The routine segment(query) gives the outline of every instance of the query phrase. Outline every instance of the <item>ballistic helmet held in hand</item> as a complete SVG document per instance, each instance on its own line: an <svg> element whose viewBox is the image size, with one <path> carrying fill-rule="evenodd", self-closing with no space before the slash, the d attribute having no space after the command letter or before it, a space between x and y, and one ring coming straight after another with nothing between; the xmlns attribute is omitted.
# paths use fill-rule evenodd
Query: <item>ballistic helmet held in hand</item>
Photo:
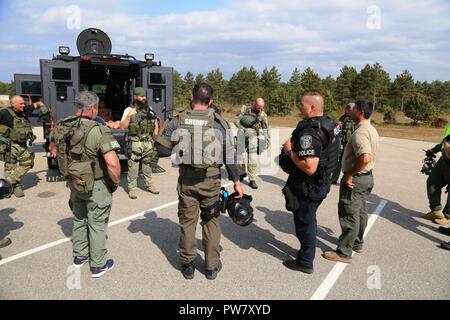
<svg viewBox="0 0 450 320"><path fill-rule="evenodd" d="M237 193L233 193L228 196L227 203L227 209L228 213L233 221L235 223L240 226L246 226L252 223L253 219L253 209L250 204L252 200L252 196L244 194L242 198L238 199L234 199Z"/></svg>
<svg viewBox="0 0 450 320"><path fill-rule="evenodd" d="M13 191L12 185L6 180L4 179L0 179L0 199L7 198L8 198L12 195Z"/></svg>

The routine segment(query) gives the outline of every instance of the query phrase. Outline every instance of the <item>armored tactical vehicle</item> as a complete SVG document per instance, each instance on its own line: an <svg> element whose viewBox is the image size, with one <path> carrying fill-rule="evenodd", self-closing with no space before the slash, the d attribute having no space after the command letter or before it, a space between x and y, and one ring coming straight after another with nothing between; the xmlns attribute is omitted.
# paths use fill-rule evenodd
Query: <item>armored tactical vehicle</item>
<svg viewBox="0 0 450 320"><path fill-rule="evenodd" d="M56 164L48 154L49 133L54 124L61 119L75 114L74 97L80 91L87 90L95 92L99 97L102 105L111 111L112 119L104 119L115 121L121 120L123 112L132 102L134 87L143 87L146 92L148 102L162 122L172 115L165 110L172 110L173 96L173 68L164 66L159 62L154 61L154 55L150 53L145 54L144 60L139 60L129 54L111 54L112 46L111 41L107 34L101 30L94 28L90 28L81 32L77 39L78 56L71 55L69 47L59 46L59 55L50 59L40 59L40 75L20 74L15 74L16 94L23 96L27 102L30 97L34 101L40 99L51 109L47 116L42 117L46 142L44 146L47 152L49 168L54 168ZM121 129L112 129L114 135L121 145L121 160L126 159L124 141L126 131Z"/></svg>

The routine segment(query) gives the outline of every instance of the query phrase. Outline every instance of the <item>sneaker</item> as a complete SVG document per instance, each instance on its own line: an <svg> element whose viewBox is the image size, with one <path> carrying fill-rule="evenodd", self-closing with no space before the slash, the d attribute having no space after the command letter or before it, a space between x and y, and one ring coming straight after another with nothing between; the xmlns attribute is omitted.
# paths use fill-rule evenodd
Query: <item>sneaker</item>
<svg viewBox="0 0 450 320"><path fill-rule="evenodd" d="M450 223L450 219L443 218L441 219L434 219L433 222L440 225L446 225Z"/></svg>
<svg viewBox="0 0 450 320"><path fill-rule="evenodd" d="M133 189L129 191L129 198L132 199L137 199L137 190L135 189Z"/></svg>
<svg viewBox="0 0 450 320"><path fill-rule="evenodd" d="M79 268L81 268L85 263L89 261L89 257L87 256L75 256L73 260L73 266Z"/></svg>
<svg viewBox="0 0 450 320"><path fill-rule="evenodd" d="M16 184L14 187L13 192L15 196L19 198L20 197L24 197L24 193L22 189L20 184Z"/></svg>
<svg viewBox="0 0 450 320"><path fill-rule="evenodd" d="M150 186L146 188L147 191L153 194L159 194L160 192L154 185L150 185Z"/></svg>
<svg viewBox="0 0 450 320"><path fill-rule="evenodd" d="M312 274L313 272L313 268L311 268L305 267L299 264L297 260L285 260L284 262L283 260L283 265L288 268L295 271L300 271L308 274Z"/></svg>
<svg viewBox="0 0 450 320"><path fill-rule="evenodd" d="M444 234L450 236L450 228L440 227L439 226L439 231Z"/></svg>
<svg viewBox="0 0 450 320"><path fill-rule="evenodd" d="M339 255L337 252L333 251L327 251L322 254L322 257L328 260L350 264L352 260L351 258L347 258Z"/></svg>
<svg viewBox="0 0 450 320"><path fill-rule="evenodd" d="M182 263L181 266L181 271L185 279L190 280L194 278L195 268L195 264L192 262L187 264Z"/></svg>
<svg viewBox="0 0 450 320"><path fill-rule="evenodd" d="M4 238L0 240L0 248L3 248L9 246L12 242L10 238Z"/></svg>
<svg viewBox="0 0 450 320"><path fill-rule="evenodd" d="M112 259L108 259L106 263L103 267L91 267L92 278L98 278L102 276L105 273L110 270L114 267L114 262Z"/></svg>
<svg viewBox="0 0 450 320"><path fill-rule="evenodd" d="M217 275L221 270L222 268L222 264L220 260L217 266L214 269L210 270L206 269L205 272L206 277L208 280L212 280L216 279Z"/></svg>
<svg viewBox="0 0 450 320"><path fill-rule="evenodd" d="M249 183L249 186L253 189L258 189L258 186L255 181L251 180Z"/></svg>

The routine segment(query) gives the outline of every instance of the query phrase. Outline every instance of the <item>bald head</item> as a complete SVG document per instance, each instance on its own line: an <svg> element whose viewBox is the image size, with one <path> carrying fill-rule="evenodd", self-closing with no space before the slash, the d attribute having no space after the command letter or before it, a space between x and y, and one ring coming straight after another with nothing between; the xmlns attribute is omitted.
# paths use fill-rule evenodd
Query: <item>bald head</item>
<svg viewBox="0 0 450 320"><path fill-rule="evenodd" d="M25 105L24 100L21 96L17 95L16 95L12 97L10 101L12 109L17 112L22 112L24 108Z"/></svg>
<svg viewBox="0 0 450 320"><path fill-rule="evenodd" d="M265 103L263 98L257 98L255 101L254 106L253 104L253 109L258 112L260 112L264 109Z"/></svg>
<svg viewBox="0 0 450 320"><path fill-rule="evenodd" d="M307 93L303 95L299 108L304 118L309 118L323 115L324 105L324 101L322 96L318 93L313 92L311 93Z"/></svg>

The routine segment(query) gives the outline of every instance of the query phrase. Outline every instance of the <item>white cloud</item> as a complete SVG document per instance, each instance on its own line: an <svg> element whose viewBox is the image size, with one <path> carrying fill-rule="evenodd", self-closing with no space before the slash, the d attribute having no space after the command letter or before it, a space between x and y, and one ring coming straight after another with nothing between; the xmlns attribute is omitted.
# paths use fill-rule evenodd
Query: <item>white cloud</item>
<svg viewBox="0 0 450 320"><path fill-rule="evenodd" d="M375 2L371 0L346 0L342 1L270 0L228 1L223 8L206 11L197 11L150 16L143 14L130 13L124 1L60 1L48 0L37 3L30 1L19 1L15 10L20 10L26 25L16 27L14 33L24 40L24 44L30 46L39 42L41 52L47 52L46 58L62 44L74 47L77 34L82 30L67 29L67 6L76 3L81 9L81 28L97 27L107 32L112 40L114 52L131 54L141 58L145 52L155 52L158 60L162 60L164 64L171 64L180 71L206 72L219 66L227 75L243 66L254 65L259 70L274 65L284 72L289 72L296 67L312 66L323 76L330 73L336 76L343 65L353 63L357 66L378 61L390 71L396 72L396 66L401 65L415 73L418 78L425 79L425 74L421 71L428 67L427 78L436 71L436 79L449 79L450 70L448 63L450 21L447 16L450 11L450 3L442 0L399 0L394 2L386 0L376 1L381 13L381 30L370 30L365 26L369 16L365 10ZM9 54L15 50L20 54L22 49L11 44L4 50ZM1 42L10 41L8 37L0 35ZM1 78L6 78L2 71ZM284 74L285 79L291 74Z"/></svg>

